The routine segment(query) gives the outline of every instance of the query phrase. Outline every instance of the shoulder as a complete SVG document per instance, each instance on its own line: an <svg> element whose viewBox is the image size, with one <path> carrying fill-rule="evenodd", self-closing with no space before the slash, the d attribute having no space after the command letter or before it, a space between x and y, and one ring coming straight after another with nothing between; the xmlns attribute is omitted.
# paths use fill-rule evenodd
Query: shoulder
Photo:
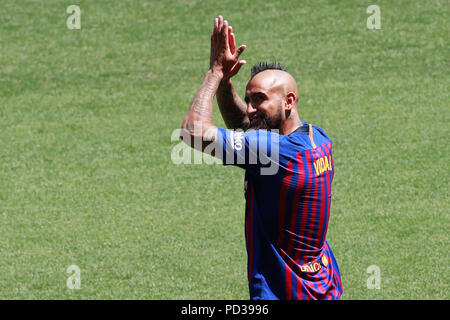
<svg viewBox="0 0 450 320"><path fill-rule="evenodd" d="M325 139L331 141L330 137L326 134L325 130L320 127L313 125L312 124L313 129L315 132L317 134L321 136Z"/></svg>

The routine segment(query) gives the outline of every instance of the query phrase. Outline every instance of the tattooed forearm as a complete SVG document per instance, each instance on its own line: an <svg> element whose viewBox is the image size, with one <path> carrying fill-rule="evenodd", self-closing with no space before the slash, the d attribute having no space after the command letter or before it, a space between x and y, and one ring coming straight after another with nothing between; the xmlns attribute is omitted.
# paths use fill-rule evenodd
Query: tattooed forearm
<svg viewBox="0 0 450 320"><path fill-rule="evenodd" d="M208 72L192 103L190 108L188 114L192 112L194 113L203 120L212 122L212 110L213 100L217 90L220 81L220 77L216 74Z"/></svg>
<svg viewBox="0 0 450 320"><path fill-rule="evenodd" d="M215 141L215 132L218 130L212 124L213 100L221 79L220 75L210 70L207 73L202 84L196 94L182 125L183 134L185 134L189 137L186 142L193 147L192 139L201 139L201 145L203 149L209 142Z"/></svg>
<svg viewBox="0 0 450 320"><path fill-rule="evenodd" d="M216 74L211 74L206 77L202 85L198 91L195 97L191 107L192 111L201 117L205 117L212 120L212 105L215 94L217 90L218 84L220 82L220 78Z"/></svg>
<svg viewBox="0 0 450 320"><path fill-rule="evenodd" d="M223 118L228 128L235 129L246 129L249 122L248 117L246 111L246 105L234 90L232 83L228 80L229 81L222 81L218 87L217 96L217 101Z"/></svg>

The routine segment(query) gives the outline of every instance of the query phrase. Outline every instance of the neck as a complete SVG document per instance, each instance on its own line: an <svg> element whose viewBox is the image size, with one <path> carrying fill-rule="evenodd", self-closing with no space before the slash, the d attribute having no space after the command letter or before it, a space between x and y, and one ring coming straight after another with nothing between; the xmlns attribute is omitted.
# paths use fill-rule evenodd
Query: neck
<svg viewBox="0 0 450 320"><path fill-rule="evenodd" d="M284 135L288 135L293 132L298 128L301 126L301 122L299 116L296 112L291 112L291 113L287 119L285 120L281 126L280 130L280 134Z"/></svg>

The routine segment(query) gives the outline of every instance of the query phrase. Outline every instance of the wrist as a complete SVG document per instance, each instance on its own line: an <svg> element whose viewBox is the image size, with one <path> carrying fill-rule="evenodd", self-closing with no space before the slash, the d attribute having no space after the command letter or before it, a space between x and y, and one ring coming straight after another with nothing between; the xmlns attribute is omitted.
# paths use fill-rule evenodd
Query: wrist
<svg viewBox="0 0 450 320"><path fill-rule="evenodd" d="M221 85L231 85L232 83L231 78L232 77L223 75L221 82Z"/></svg>
<svg viewBox="0 0 450 320"><path fill-rule="evenodd" d="M224 76L221 80L219 84L219 89L222 90L227 90L231 88L232 86L232 84L231 77L228 77Z"/></svg>
<svg viewBox="0 0 450 320"><path fill-rule="evenodd" d="M222 71L217 68L210 68L207 73L208 74L213 75L211 76L217 77L221 82L224 78L224 76Z"/></svg>

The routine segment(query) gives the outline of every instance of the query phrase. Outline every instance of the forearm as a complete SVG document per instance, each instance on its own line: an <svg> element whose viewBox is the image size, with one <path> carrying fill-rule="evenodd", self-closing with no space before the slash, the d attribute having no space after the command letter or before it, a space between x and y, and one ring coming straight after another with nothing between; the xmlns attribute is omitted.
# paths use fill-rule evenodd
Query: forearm
<svg viewBox="0 0 450 320"><path fill-rule="evenodd" d="M246 105L236 92L232 84L231 79L220 81L216 96L218 105L224 121L228 128L233 129L245 129L249 126L249 121L246 110L247 109Z"/></svg>
<svg viewBox="0 0 450 320"><path fill-rule="evenodd" d="M206 75L202 84L196 94L182 125L182 130L190 136L196 138L200 138L204 141L213 141L214 139L211 129L215 128L212 123L213 101L220 82L222 78L219 74L209 70Z"/></svg>

